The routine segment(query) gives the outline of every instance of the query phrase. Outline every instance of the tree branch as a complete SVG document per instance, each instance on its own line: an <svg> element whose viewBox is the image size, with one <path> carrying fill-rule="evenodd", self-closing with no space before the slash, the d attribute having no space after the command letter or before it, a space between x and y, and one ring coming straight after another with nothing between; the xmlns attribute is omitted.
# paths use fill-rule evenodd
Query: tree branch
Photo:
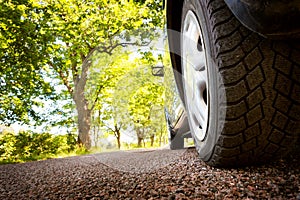
<svg viewBox="0 0 300 200"><path fill-rule="evenodd" d="M64 85L66 86L68 90L71 95L72 97L73 95L73 90L67 78L63 73L62 70L61 70L57 67L50 61L48 61L48 65L50 66L58 73L62 80Z"/></svg>
<svg viewBox="0 0 300 200"><path fill-rule="evenodd" d="M72 72L73 76L73 82L75 83L76 80L78 75L77 62L76 60L72 60L71 67ZM75 53L73 55L75 58L77 54Z"/></svg>
<svg viewBox="0 0 300 200"><path fill-rule="evenodd" d="M105 127L111 131L112 131L115 137L117 137L116 132L115 130L105 124Z"/></svg>
<svg viewBox="0 0 300 200"><path fill-rule="evenodd" d="M101 90L105 87L103 85L99 87L96 94L96 98L93 103L91 107L91 110L93 110L95 106L99 99L99 94L100 96Z"/></svg>

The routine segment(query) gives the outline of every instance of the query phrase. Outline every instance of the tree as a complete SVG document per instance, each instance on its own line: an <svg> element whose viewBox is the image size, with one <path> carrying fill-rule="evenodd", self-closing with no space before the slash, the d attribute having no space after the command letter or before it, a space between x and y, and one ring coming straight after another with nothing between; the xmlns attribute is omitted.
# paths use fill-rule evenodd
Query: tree
<svg viewBox="0 0 300 200"><path fill-rule="evenodd" d="M152 76L151 71L151 65L155 65L157 60L147 52L147 58L139 56L135 53L118 51L111 56L101 56L101 62L96 66L92 66L90 75L87 84L87 95L93 99L91 96L96 95L99 99L95 107L93 117L93 123L103 127L106 131L112 133L116 138L119 149L121 145L121 132L125 131L139 125L134 123L135 118L147 118L146 122L139 122L144 125L135 131L141 131L146 134L141 138L141 134L137 134L140 143L144 137L149 135L150 130L155 130L157 127L152 126L157 117L161 115L163 116L163 86L161 82L159 84L157 77ZM154 141L154 136L157 131L151 131L152 141ZM128 106L128 105L134 101L134 109ZM137 97L133 95L139 95Z"/></svg>
<svg viewBox="0 0 300 200"><path fill-rule="evenodd" d="M112 107L115 107L116 112L115 116L120 116L120 112L124 116L119 119L135 129L138 140L138 146L141 146L141 143L151 129L152 122L151 113L153 109L160 105L161 107L161 113L163 113L163 94L164 88L162 82L159 82L158 79L151 74L151 66L156 64L157 59L152 56L148 53L146 53L148 56L138 57L131 62L131 66L136 66L130 71L120 80L115 89L114 96L115 101Z"/></svg>
<svg viewBox="0 0 300 200"><path fill-rule="evenodd" d="M47 76L46 63L45 57L49 52L47 48L48 43L55 41L51 34L47 34L42 30L50 28L47 22L50 16L43 7L30 0L10 1L4 0L0 2L0 87L0 122L8 125L18 121L29 122L30 118L38 122L43 119L34 111L34 106L42 106L41 100L55 99L54 91L49 82L45 81L45 76Z"/></svg>
<svg viewBox="0 0 300 200"><path fill-rule="evenodd" d="M156 66L159 62L163 62L163 58L161 54L158 54L158 56L154 56L152 51L141 52L143 56L142 58L143 64L139 71L135 71L134 76L133 76L137 83L136 87L130 95L128 103L128 109L130 117L133 122L137 136L138 142L138 146L141 146L145 138L148 137L150 138L151 146L153 146L156 133L160 133L160 139L164 131L162 129L161 122L164 121L164 113L163 109L164 103L164 97L165 89L161 79L152 75L151 70L151 66Z"/></svg>
<svg viewBox="0 0 300 200"><path fill-rule="evenodd" d="M156 136L158 139L158 143L160 147L164 138L165 135L166 137L166 127L164 112L164 107L162 104L158 104L160 105L157 105L151 109L150 117L151 119L151 124L150 124L152 132L150 134L151 145L152 147L155 139Z"/></svg>
<svg viewBox="0 0 300 200"><path fill-rule="evenodd" d="M125 75L136 67L134 62L130 61L128 52L123 51L120 49L111 55L113 56L103 55L99 55L101 58L97 64L97 65L91 67L89 78L87 82L86 91L87 96L90 101L94 101L95 105L92 115L92 119L93 129L98 130L103 129L111 133L115 136L117 140L118 148L122 147L121 146L120 137L121 139L121 130L126 128L126 122L124 114L126 113L124 109L127 106L124 106L124 102L118 101L123 99L123 94L116 92L118 83L123 77ZM95 99L97 99L96 103Z"/></svg>
<svg viewBox="0 0 300 200"><path fill-rule="evenodd" d="M20 45L23 52L15 55L21 63L19 64L21 71L25 69L26 74L31 73L37 83L26 91L22 91L20 85L15 86L18 92L25 96L20 97L21 102L27 98L31 101L33 99L27 97L24 92L29 96L35 92L36 87L42 87L40 91L35 95L44 95L49 96L51 91L51 86L43 81L43 74L48 65L48 72L54 72L65 86L76 107L78 118L78 141L89 150L91 143L89 135L91 122L91 114L98 100L97 96L91 105L87 98L85 92L86 85L89 71L92 65L95 64L94 57L96 53L105 53L111 55L116 48L120 46L133 45L146 45L155 35L151 29L158 26L162 26L162 12L161 1L153 0L134 1L132 0L97 0L90 2L71 0L32 0L19 3L7 1L3 4L12 5L13 10L6 9L6 16L16 10L15 5L22 10L23 8L25 14L21 14L16 17L14 22L9 20L6 24L14 24L19 29L23 29L18 24L24 20L30 25L29 35L22 44L17 43L24 40L21 36L22 32L29 32L26 30L21 30L18 38L15 37L15 43L12 42L11 51L16 51ZM11 91L14 87L8 88L8 84L1 83L1 87L5 85L5 94L3 102L7 100ZM11 62L10 66L14 66L13 58L6 59L7 53L1 54L1 62ZM24 62L20 56L26 53L25 49L33 53L24 55L24 57L29 57ZM15 71L12 71L13 76L9 78L5 77L6 82L9 80L16 80ZM15 27L7 31L12 35L16 32ZM10 70L5 70L4 75L10 74ZM3 106L0 111L9 109ZM26 80L30 78L22 73ZM34 48L28 48L28 44L32 45ZM37 114L31 110L32 115ZM15 110L16 116L20 115ZM22 105L17 107L21 109ZM134 36L133 41L131 36ZM44 69L42 74L41 69Z"/></svg>
<svg viewBox="0 0 300 200"><path fill-rule="evenodd" d="M154 16L151 7L147 7L147 3L154 3L146 0L144 4L137 2L125 0L110 0L112 1L100 0L89 3L83 3L76 0L70 1L49 1L47 6L51 9L52 19L51 23L53 34L60 41L53 46L55 54L50 56L48 63L59 75L64 84L67 88L75 103L78 116L78 122L79 142L85 145L88 150L90 147L90 139L89 135L92 111L98 98L96 98L93 104L90 104L84 93L86 85L88 72L93 63L95 53L106 53L111 55L114 50L119 46L134 45L142 45L147 44L152 37L149 27L154 26L161 23L161 21L157 21L159 13ZM131 40L131 33L138 39ZM150 20L146 20L151 14L154 18ZM134 30L130 33L126 30Z"/></svg>
<svg viewBox="0 0 300 200"><path fill-rule="evenodd" d="M163 93L164 89L161 84L156 84L152 82L145 82L131 97L129 103L129 112L132 120L133 120L138 140L138 146L141 146L141 143L147 135L150 135L153 144L154 138L154 132L150 133L153 127L151 126L155 116L154 111L158 112L163 113L162 104L163 106ZM159 110L158 111L157 107L162 109Z"/></svg>

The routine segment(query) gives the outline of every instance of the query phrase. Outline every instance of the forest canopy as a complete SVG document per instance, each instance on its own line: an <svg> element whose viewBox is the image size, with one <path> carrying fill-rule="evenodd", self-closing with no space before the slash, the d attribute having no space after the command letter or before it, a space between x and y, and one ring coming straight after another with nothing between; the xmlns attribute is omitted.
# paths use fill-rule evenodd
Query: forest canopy
<svg viewBox="0 0 300 200"><path fill-rule="evenodd" d="M136 94L140 97L152 98L150 103L145 100L138 100L141 107L143 103L149 106L141 112L148 115L148 122L140 116L141 120L137 120L140 111L137 106L137 98L131 98L128 102L128 107L120 105L120 102L113 102L111 96L117 82L126 74L138 76L131 71L140 70L140 66L149 66L157 62L157 56L144 56L143 61L131 60L129 54L121 48L132 46L138 47L147 46L160 35L164 24L162 1L158 0L95 0L91 2L72 0L5 0L0 2L0 124L8 126L16 122L26 124L39 125L43 123L68 127L75 124L78 135L77 142L89 150L91 146L91 127L95 132L95 123L101 129L112 133L118 140L121 130L133 127L145 126L145 130L149 129L151 106L162 106L162 100L157 100L163 96L163 87L148 81L148 85L141 85ZM45 107L45 102L50 102L54 105L52 110L45 114L39 111ZM48 120L54 115L58 116L54 122ZM122 108L125 114L120 114L116 115ZM131 116L125 121L127 114ZM127 95L114 93L114 95ZM125 112L125 107L130 111ZM153 94L149 96L147 92Z"/></svg>

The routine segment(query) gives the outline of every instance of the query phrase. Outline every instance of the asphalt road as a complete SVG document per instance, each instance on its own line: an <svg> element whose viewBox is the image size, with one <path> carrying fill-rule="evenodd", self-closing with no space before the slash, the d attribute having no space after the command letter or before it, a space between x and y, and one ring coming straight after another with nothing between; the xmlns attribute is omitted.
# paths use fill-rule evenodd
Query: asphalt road
<svg viewBox="0 0 300 200"><path fill-rule="evenodd" d="M124 151L89 155L17 164L0 165L0 199L295 199L300 200L300 169L299 154L291 155L281 160L266 165L235 169L219 169L211 167L198 159L196 152L194 148L172 151L167 149L151 150Z"/></svg>

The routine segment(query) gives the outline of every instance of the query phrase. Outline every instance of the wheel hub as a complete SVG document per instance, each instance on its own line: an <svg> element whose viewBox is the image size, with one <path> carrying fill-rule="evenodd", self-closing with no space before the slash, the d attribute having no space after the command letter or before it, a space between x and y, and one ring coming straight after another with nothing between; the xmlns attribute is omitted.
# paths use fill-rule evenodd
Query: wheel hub
<svg viewBox="0 0 300 200"><path fill-rule="evenodd" d="M208 76L208 70L206 62L206 55L205 46L203 40L202 32L197 19L195 15L192 11L189 11L186 16L184 20L181 43L182 49L182 58L183 78L185 94L185 98L187 110L189 118L190 127L195 136L198 140L203 141L205 138L207 133L209 113L209 98L208 83L209 85Z"/></svg>

